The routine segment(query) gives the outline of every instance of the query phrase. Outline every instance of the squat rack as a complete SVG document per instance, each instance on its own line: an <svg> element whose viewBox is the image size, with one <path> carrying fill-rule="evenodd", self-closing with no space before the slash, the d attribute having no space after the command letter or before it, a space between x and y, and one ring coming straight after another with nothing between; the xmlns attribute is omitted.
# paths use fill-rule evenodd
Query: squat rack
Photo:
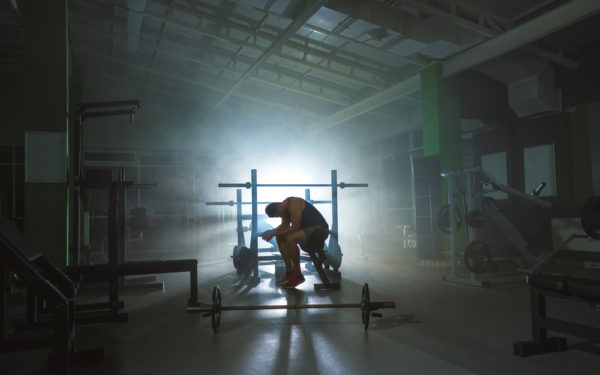
<svg viewBox="0 0 600 375"><path fill-rule="evenodd" d="M318 184L259 184L257 180L257 169L251 169L251 181L243 183L219 183L217 187L224 188L242 188L251 189L251 219L252 223L256 224L258 217L258 187L303 187L307 188L316 187L331 187L332 221L330 231L336 234L338 233L338 204L337 200L338 192L338 188L363 187L368 187L367 183L350 183L338 182L337 170L331 170L331 183L327 184L322 183ZM342 253L336 236L330 236L328 247L329 251L328 256L328 261L336 273L341 265ZM254 257L254 261L251 279L254 283L258 283L260 279L258 275L258 236L257 225L252 225L251 228L251 234L250 249ZM238 217L241 217L241 205L238 205ZM305 192L309 199L309 192Z"/></svg>

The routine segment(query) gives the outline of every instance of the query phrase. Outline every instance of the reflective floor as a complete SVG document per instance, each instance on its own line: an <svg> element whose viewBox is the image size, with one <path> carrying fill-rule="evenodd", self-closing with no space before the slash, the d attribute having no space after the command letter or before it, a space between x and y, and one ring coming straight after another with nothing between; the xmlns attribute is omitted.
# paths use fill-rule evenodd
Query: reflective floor
<svg viewBox="0 0 600 375"><path fill-rule="evenodd" d="M356 303L360 301L362 283L369 282L372 301L394 300L397 308L381 310L383 318L372 318L369 330L364 330L359 309L313 310L224 311L219 333L213 333L210 318L185 312L189 289L187 274L158 275L158 280L165 280L166 290L131 289L122 292L130 322L92 325L77 328L79 349L105 347L105 362L74 364L73 369L76 374L120 374L135 375L160 374L489 374L598 374L600 366L600 348L583 343L577 339L568 338L574 349L567 352L524 358L512 355L513 341L530 339L528 288L522 283L499 284L485 289L443 282L444 268L419 266L413 263L371 257L368 261L344 257L342 290L317 294L313 291L316 275L307 275L307 281L296 289L288 291L275 287L274 266L262 266L260 284L253 289L241 284L229 260L201 265L199 269L200 301L209 302L213 285L218 284L222 289L224 305L324 303ZM43 374L48 351L40 351L0 354L0 374ZM548 307L551 312L598 322L600 310L586 305L573 305L558 301Z"/></svg>

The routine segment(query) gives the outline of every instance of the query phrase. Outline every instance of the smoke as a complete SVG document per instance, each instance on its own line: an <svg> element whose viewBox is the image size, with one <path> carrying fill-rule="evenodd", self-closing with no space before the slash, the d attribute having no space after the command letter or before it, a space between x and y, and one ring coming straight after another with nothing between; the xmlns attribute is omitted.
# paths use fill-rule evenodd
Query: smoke
<svg viewBox="0 0 600 375"><path fill-rule="evenodd" d="M288 117L266 108L262 117L237 108L235 99L223 106L222 110L208 116L206 108L187 101L129 87L96 82L88 86L86 101L130 99L141 99L142 104L132 127L126 118L89 119L84 125L84 148L88 151L132 152L138 159L126 162L129 179L158 183L155 188L135 194L135 199L128 200L127 211L139 205L147 208L151 228L140 251L146 259L193 257L206 262L228 259L237 240L235 206L206 206L209 201L236 201L236 188L218 188L220 182L249 183L251 169L256 169L259 183L298 184L303 183L330 184L332 169L338 170L338 182L370 184L368 188L338 189L340 242L346 255L358 254L358 235L368 232L377 232L377 205L381 204L382 189L387 189L382 181L377 159L373 159L373 149L362 138L365 134L343 127L327 132L310 132L310 124L305 119ZM305 188L264 188L258 190L258 202L280 201L290 196L305 197ZM331 189L326 187L311 188L312 200L331 200ZM316 206L331 224L331 205ZM88 165L116 167L120 163L96 161ZM242 189L244 202L251 201L250 189ZM244 214L250 214L250 205L244 205ZM278 220L269 220L269 225L278 226ZM264 213L264 205L259 205L259 214ZM392 189L385 194L395 194ZM246 232L246 244L250 242Z"/></svg>

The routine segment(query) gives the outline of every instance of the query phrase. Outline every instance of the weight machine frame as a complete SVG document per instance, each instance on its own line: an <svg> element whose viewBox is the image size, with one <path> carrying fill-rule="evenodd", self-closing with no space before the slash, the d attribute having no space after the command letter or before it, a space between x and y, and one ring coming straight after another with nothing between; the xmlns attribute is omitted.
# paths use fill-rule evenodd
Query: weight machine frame
<svg viewBox="0 0 600 375"><path fill-rule="evenodd" d="M527 251L525 238L503 213L490 210L484 210L484 195L489 192L502 191L514 197L528 201L546 209L552 207L551 203L537 196L545 184L537 188L531 195L500 183L480 166L467 169L441 172L441 176L448 180L448 188L450 255L450 273L444 276L444 280L447 281L471 286L488 287L495 283L510 282L521 280L523 276L515 276L495 277L493 281L489 280L481 280L472 272L466 277L457 273L458 253L456 243L455 213L457 209L455 198L464 193L464 210L467 214L473 210L480 210L486 216L491 216L494 222L508 232L506 236L518 251L531 263L535 261L534 257ZM466 223L467 243L476 238L475 229ZM485 190L482 185L491 186Z"/></svg>
<svg viewBox="0 0 600 375"><path fill-rule="evenodd" d="M343 255L338 242L338 202L337 200L338 188L359 187L368 187L368 184L349 184L342 182L338 183L337 170L331 170L331 184L259 184L257 181L257 169L251 169L251 182L241 183L219 183L217 187L228 188L242 188L251 189L251 203L252 209L250 217L251 225L250 249L253 256L253 262L250 277L250 283L257 285L260 280L258 269L259 261L269 261L281 259L280 255L260 257L258 254L261 249L258 249L258 233L257 229L258 209L258 204L271 203L269 202L258 202L258 187L305 187L305 199L312 203L331 203L332 207L332 221L329 233L335 234L330 236L327 246L328 252L327 258L329 263L333 269L333 274L341 280L341 274L339 271ZM323 283L314 285L315 290L332 289L339 289L340 285L339 282L335 283L330 282L323 267L323 260L315 254L323 249L316 249L312 251L304 249L309 255ZM312 201L310 198L310 187L331 187L331 201ZM244 239L241 221L244 216L242 214L241 205L246 203L241 201L241 189L238 189L237 203L237 213L238 243ZM223 202L214 202L218 204Z"/></svg>
<svg viewBox="0 0 600 375"><path fill-rule="evenodd" d="M564 299L579 303L596 305L600 304L600 281L588 279L571 277L566 275L545 274L539 271L551 258L572 261L600 261L600 253L593 251L586 251L568 250L566 245L576 238L584 239L589 237L585 235L573 234L559 247L542 258L528 271L527 282L530 286L531 306L531 323L532 341L518 341L513 343L513 354L523 357L535 355L568 350L567 341L565 337L548 337L548 331L560 332L565 334L582 338L595 342L600 342L600 328L548 316L546 308L546 297Z"/></svg>

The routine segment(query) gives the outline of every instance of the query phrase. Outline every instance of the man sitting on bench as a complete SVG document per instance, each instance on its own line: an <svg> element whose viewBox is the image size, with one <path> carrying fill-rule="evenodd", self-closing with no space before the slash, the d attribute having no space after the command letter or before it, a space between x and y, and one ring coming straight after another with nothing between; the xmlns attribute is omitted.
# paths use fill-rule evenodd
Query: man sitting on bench
<svg viewBox="0 0 600 375"><path fill-rule="evenodd" d="M270 203L266 208L265 212L270 217L280 217L283 222L276 228L262 233L262 239L268 241L275 237L287 271L277 284L286 288L294 288L304 282L304 277L301 272L300 261L299 245L307 251L321 250L326 239L329 234L329 228L328 224L322 215L312 204L301 198L295 197L290 197L281 202Z"/></svg>

